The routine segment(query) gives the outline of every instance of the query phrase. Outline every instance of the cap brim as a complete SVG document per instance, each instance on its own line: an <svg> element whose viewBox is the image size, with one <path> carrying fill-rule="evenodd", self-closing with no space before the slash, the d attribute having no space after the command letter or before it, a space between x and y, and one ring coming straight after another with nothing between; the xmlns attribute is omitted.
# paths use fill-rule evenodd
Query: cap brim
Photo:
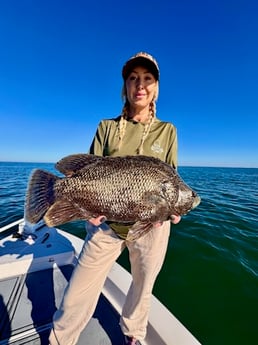
<svg viewBox="0 0 258 345"><path fill-rule="evenodd" d="M134 68L139 66L144 67L151 73L152 73L156 80L159 80L159 71L155 63L149 59L144 57L139 57L141 56L128 60L127 62L124 66L122 72L123 79L126 80L129 75L133 70Z"/></svg>

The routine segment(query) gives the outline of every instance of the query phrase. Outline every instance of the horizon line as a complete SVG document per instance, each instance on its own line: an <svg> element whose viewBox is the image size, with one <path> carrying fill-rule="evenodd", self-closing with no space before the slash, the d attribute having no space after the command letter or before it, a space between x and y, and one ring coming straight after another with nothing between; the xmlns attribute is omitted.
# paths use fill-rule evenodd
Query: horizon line
<svg viewBox="0 0 258 345"><path fill-rule="evenodd" d="M191 167L215 168L243 168L250 169L248 168L254 169L258 169L258 166L244 165L245 166L237 165L208 165L204 163L202 164L198 164L182 163L184 164L179 164L178 167ZM44 162L36 161L10 161L0 160L0 163L19 163L38 164L54 164L57 162L51 162L43 161Z"/></svg>

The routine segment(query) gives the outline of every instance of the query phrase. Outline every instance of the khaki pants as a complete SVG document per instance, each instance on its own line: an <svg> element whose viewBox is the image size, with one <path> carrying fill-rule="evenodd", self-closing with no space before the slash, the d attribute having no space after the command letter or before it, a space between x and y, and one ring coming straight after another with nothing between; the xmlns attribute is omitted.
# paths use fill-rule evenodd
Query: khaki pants
<svg viewBox="0 0 258 345"><path fill-rule="evenodd" d="M122 332L126 335L133 336L139 340L143 340L146 334L152 289L156 278L162 266L166 253L170 229L170 222L167 221L160 227L152 229L149 233L134 241L130 242L119 238L105 223L98 228L93 226L88 223L86 228L88 233L79 258L78 263L73 273L65 292L63 300L59 309L54 315L53 322L53 328L51 332L49 340L51 345L75 345L81 332L89 321L94 312L103 286L106 278L113 264L127 245L128 248L133 280L128 292L120 321Z"/></svg>

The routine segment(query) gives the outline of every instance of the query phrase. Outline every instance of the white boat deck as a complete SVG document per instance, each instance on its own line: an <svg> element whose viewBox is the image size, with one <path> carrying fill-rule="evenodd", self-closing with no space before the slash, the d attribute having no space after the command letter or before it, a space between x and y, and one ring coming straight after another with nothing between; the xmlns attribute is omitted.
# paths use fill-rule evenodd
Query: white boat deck
<svg viewBox="0 0 258 345"><path fill-rule="evenodd" d="M60 302L61 296L73 269L73 265L66 265L59 268L51 268L14 277L5 279L0 281L0 289L1 293L0 306L0 313L1 317L0 326L0 344L26 344L43 345L48 344L48 337L51 324L52 316ZM122 335L118 323L119 319L118 315L108 302L102 294L98 306L90 322L84 330L78 343L82 345L89 344L104 344L102 345L114 344L121 345L122 341Z"/></svg>
<svg viewBox="0 0 258 345"><path fill-rule="evenodd" d="M75 248L68 239L55 229L45 227L34 233L38 238L22 240L9 236L0 241L0 337L0 345L7 344L47 345L53 314L60 303L62 296L75 264ZM122 345L122 334L119 325L119 315L103 295L101 295L97 308L92 318L79 339L78 345L93 344L113 344Z"/></svg>
<svg viewBox="0 0 258 345"><path fill-rule="evenodd" d="M83 243L81 239L60 230L43 226L34 231L33 235L22 239L13 237L12 234L6 234L6 228L0 228L0 345L48 345L48 338L53 314L60 303L65 288L70 277ZM88 325L81 334L77 345L121 345L123 337L119 325L119 317L131 280L131 275L115 262L107 278L95 312ZM146 340L142 341L142 345L201 345L193 336L153 295ZM18 225L21 221L10 225Z"/></svg>

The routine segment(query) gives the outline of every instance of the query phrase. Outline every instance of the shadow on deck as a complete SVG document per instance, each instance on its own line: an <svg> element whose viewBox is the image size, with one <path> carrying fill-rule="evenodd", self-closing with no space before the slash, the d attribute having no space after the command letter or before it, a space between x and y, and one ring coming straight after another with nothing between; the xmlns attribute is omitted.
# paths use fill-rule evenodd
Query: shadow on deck
<svg viewBox="0 0 258 345"><path fill-rule="evenodd" d="M64 289L71 275L73 269L73 265L62 266L30 273L26 275L22 275L0 280L0 345L12 344L13 345L48 345L48 338L53 314L60 303L62 298ZM119 325L119 316L104 296L101 295L96 309L92 318L87 326L81 334L78 345L121 345L123 337Z"/></svg>

